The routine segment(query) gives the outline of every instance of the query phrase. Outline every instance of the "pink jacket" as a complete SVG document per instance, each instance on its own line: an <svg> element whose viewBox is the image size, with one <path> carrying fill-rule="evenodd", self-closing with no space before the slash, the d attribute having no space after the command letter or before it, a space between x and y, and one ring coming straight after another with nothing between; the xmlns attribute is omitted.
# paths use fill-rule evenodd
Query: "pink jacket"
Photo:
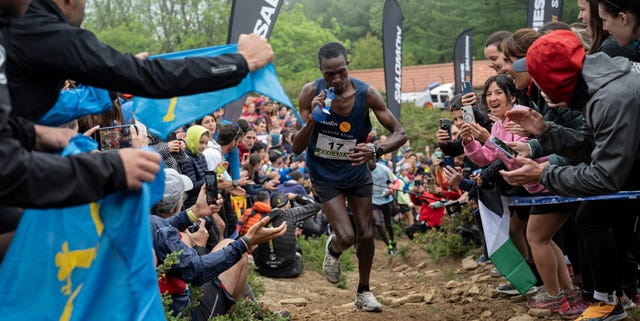
<svg viewBox="0 0 640 321"><path fill-rule="evenodd" d="M509 170L520 168L522 165L514 159L509 157L500 150L496 148L494 144L490 142L491 137L496 137L506 142L526 142L529 138L517 135L506 130L503 124L510 120L507 118L502 122L497 122L492 126L491 135L484 145L474 139L471 143L467 144L463 143L465 154L468 158L479 166L484 167L490 164L494 161L500 158ZM545 187L539 183L524 184L523 187L532 194L534 194L547 191ZM548 156L540 158L534 160L538 162L543 162L547 160ZM515 105L514 108L527 108L527 107Z"/></svg>

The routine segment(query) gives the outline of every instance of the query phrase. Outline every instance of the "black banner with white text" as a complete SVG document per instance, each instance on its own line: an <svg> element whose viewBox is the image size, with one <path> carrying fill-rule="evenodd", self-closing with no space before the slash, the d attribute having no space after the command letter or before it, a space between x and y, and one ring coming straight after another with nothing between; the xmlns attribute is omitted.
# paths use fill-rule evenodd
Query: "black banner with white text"
<svg viewBox="0 0 640 321"><path fill-rule="evenodd" d="M467 29L459 35L455 42L454 51L454 76L455 86L454 91L456 94L462 92L462 81L468 81L473 84L472 78L473 70L473 50L472 43L473 29Z"/></svg>
<svg viewBox="0 0 640 321"><path fill-rule="evenodd" d="M527 23L528 28L536 30L540 29L545 23L553 21L562 21L563 0L529 0L528 8Z"/></svg>
<svg viewBox="0 0 640 321"><path fill-rule="evenodd" d="M268 40L272 32L283 1L281 0L234 0L232 5L227 43L237 43L240 34L244 34L257 33Z"/></svg>
<svg viewBox="0 0 640 321"><path fill-rule="evenodd" d="M244 34L257 33L268 40L272 32L283 1L284 0L234 0L232 4L227 43L237 43L240 35ZM225 106L224 119L235 121L241 116L242 108L248 95Z"/></svg>
<svg viewBox="0 0 640 321"><path fill-rule="evenodd" d="M385 86L387 105L392 114L400 121L401 88L402 86L402 26L403 16L399 5L396 0L386 0L383 12L383 56L384 64Z"/></svg>

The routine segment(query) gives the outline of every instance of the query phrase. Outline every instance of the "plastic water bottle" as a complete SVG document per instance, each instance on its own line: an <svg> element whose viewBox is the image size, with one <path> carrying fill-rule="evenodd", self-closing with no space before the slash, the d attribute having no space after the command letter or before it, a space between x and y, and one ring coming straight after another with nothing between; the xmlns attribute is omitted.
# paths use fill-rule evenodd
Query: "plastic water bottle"
<svg viewBox="0 0 640 321"><path fill-rule="evenodd" d="M335 99L335 95L333 87L326 89L324 89L325 93L324 107L321 107L318 105L315 106L312 112L313 118L318 122L323 122L330 113L332 100Z"/></svg>

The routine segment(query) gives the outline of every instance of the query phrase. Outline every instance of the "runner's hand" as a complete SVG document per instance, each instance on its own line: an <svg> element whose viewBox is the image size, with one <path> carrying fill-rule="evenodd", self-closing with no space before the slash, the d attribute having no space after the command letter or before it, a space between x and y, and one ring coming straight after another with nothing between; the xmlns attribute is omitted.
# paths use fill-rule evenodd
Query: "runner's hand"
<svg viewBox="0 0 640 321"><path fill-rule="evenodd" d="M358 166L363 164L372 159L374 153L371 148L364 143L360 143L354 147L349 150L349 160L351 161L353 166Z"/></svg>

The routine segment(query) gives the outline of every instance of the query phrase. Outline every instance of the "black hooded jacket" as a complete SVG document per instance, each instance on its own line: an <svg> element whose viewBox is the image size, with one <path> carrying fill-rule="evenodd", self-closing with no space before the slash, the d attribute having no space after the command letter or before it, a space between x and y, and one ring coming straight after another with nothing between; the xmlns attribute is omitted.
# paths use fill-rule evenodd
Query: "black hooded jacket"
<svg viewBox="0 0 640 321"><path fill-rule="evenodd" d="M241 54L226 54L214 58L202 57L175 60L157 59L140 60L129 54L123 54L98 40L92 32L70 25L60 9L52 0L32 0L24 17L16 20L9 27L11 38L11 49L8 56L9 63L7 72L10 80L9 86L13 108L12 114L34 120L45 114L55 103L65 80L71 79L83 84L145 97L164 98L193 94L227 88L238 84L249 72L248 65Z"/></svg>
<svg viewBox="0 0 640 321"><path fill-rule="evenodd" d="M221 89L238 84L249 72L247 63L240 54L223 55L215 58L194 58L182 60L139 60L132 55L125 55L102 43L90 32L70 25L57 5L52 0L32 0L24 18L10 20L2 16L0 23L0 43L7 58L0 61L0 71L6 64L6 77L10 82L0 82L0 191L0 205L40 208L71 206L95 201L110 193L127 187L125 171L119 153L113 152L82 154L63 158L52 154L30 151L35 147L36 137L32 121L42 116L53 106L66 79L72 79L84 84L149 97L171 97ZM11 117L5 116L10 111Z"/></svg>

